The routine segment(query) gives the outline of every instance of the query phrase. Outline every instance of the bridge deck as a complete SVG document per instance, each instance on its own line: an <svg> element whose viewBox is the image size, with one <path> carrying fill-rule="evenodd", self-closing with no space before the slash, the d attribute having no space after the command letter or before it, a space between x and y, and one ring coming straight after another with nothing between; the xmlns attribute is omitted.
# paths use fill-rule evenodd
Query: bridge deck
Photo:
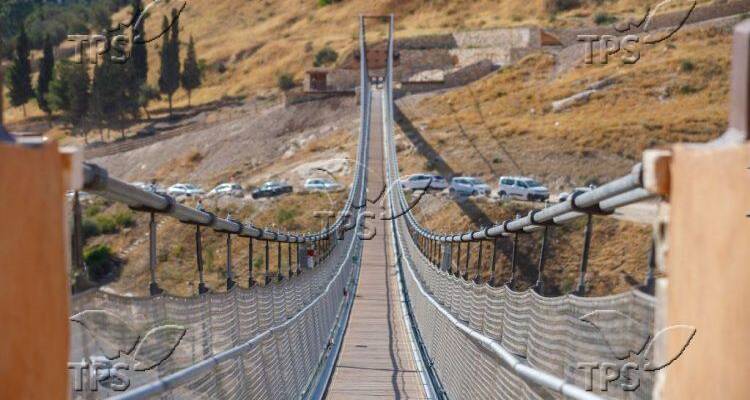
<svg viewBox="0 0 750 400"><path fill-rule="evenodd" d="M363 257L357 292L341 350L328 392L328 399L366 399L370 398L427 399L415 358L413 348L402 313L393 254L389 251L388 241L390 237L386 222L379 219L381 209L379 204L368 204L368 209L376 214L376 220L368 220L376 230L375 236L364 244ZM381 191L384 183L382 132L382 107L380 92L374 91L372 104L369 172L368 181L368 199L373 200Z"/></svg>

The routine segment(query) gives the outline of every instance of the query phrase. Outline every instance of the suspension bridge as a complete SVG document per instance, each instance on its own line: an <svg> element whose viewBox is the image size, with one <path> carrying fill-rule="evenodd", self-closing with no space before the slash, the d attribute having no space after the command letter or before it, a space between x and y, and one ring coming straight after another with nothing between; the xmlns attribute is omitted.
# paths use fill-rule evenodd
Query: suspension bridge
<svg viewBox="0 0 750 400"><path fill-rule="evenodd" d="M168 398L277 399L362 399L373 398L428 399L562 398L581 399L670 397L682 399L661 374L675 358L673 346L657 347L659 309L675 310L655 297L659 248L652 249L646 283L626 293L602 297L586 297L586 277L592 215L606 215L623 206L667 194L685 180L675 173L665 186L663 173L665 153L653 153L624 176L587 192L577 192L565 201L480 230L455 234L429 231L411 214L412 204L401 188L394 132L393 63L394 43L393 16L387 16L388 44L385 69L368 69L366 31L367 17L360 17L360 122L355 175L345 203L333 223L313 235L283 232L226 218L177 203L171 197L141 190L111 176L94 164L82 164L83 189L150 215L150 296L137 299L93 289L71 297L69 315L69 361L75 363L69 394L74 398L112 397L118 399ZM173 218L195 227L196 267L201 278L197 294L179 298L164 292L157 281L156 218ZM546 237L555 227L580 218L586 219L586 233L575 291L562 297L543 296ZM750 24L737 27L734 50L742 55L734 65L732 95L735 102L725 143L747 138L747 49L750 45ZM226 291L208 291L203 280L202 234L209 229L227 236ZM515 289L516 251L520 237L541 230L537 285L523 292ZM72 263L81 264L80 223L73 223ZM230 246L248 246L248 264L243 267L232 262ZM512 242L510 265L498 265L498 241ZM678 366L682 374L675 387L699 374ZM696 236L687 234L676 237L671 252ZM115 359L134 360L122 366L127 378L117 375ZM248 268L248 282L237 282L235 269ZM510 268L510 280L500 281L499 268ZM252 257L259 252L264 254L260 272ZM686 343L705 333L694 328ZM73 219L80 221L81 208L77 201Z"/></svg>

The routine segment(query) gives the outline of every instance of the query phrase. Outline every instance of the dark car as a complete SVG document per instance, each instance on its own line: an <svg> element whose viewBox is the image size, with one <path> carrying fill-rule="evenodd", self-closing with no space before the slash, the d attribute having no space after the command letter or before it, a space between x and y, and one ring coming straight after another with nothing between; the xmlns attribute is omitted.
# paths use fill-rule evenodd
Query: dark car
<svg viewBox="0 0 750 400"><path fill-rule="evenodd" d="M293 187L283 182L274 181L270 181L265 183L257 189L253 190L251 194L252 198L256 199L266 197L272 197L287 193L291 193L293 191Z"/></svg>

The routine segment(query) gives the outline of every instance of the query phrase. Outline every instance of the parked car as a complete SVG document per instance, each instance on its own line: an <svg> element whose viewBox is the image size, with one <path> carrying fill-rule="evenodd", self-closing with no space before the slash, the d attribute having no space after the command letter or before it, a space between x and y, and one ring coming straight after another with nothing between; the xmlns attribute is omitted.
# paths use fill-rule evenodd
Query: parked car
<svg viewBox="0 0 750 400"><path fill-rule="evenodd" d="M499 187L498 194L502 200L510 197L514 197L531 201L546 201L549 197L549 190L531 178L525 177L518 177L504 176L499 178Z"/></svg>
<svg viewBox="0 0 750 400"><path fill-rule="evenodd" d="M558 202L563 202L567 200L571 195L577 192L586 192L591 190L595 187L592 186L590 187L578 187L574 188L571 192L562 192L558 194Z"/></svg>
<svg viewBox="0 0 750 400"><path fill-rule="evenodd" d="M251 195L253 199L256 199L266 197L272 197L287 193L293 193L293 187L284 182L276 181L268 181L258 188L252 191Z"/></svg>
<svg viewBox="0 0 750 400"><path fill-rule="evenodd" d="M204 193L203 189L196 185L190 184L177 183L173 185L167 189L167 194L174 197L183 196L191 197L200 195Z"/></svg>
<svg viewBox="0 0 750 400"><path fill-rule="evenodd" d="M132 182L131 185L135 186L145 191L149 191L149 192L161 194L165 194L166 192L163 187L159 186L158 184L152 183L136 182Z"/></svg>
<svg viewBox="0 0 750 400"><path fill-rule="evenodd" d="M337 182L328 179L318 178L311 178L307 179L304 185L305 190L313 192L318 191L331 192L340 190L343 188L342 185Z"/></svg>
<svg viewBox="0 0 750 400"><path fill-rule="evenodd" d="M442 176L425 173L420 174L414 174L403 178L400 182L402 188L406 190L419 190L430 189L441 190L446 188L449 186L447 181Z"/></svg>
<svg viewBox="0 0 750 400"><path fill-rule="evenodd" d="M207 197L219 197L223 196L244 197L244 191L240 185L236 183L221 183L207 193Z"/></svg>
<svg viewBox="0 0 750 400"><path fill-rule="evenodd" d="M478 178L466 176L452 178L449 191L453 194L466 195L464 196L479 195L488 195L491 191L490 187L482 180Z"/></svg>

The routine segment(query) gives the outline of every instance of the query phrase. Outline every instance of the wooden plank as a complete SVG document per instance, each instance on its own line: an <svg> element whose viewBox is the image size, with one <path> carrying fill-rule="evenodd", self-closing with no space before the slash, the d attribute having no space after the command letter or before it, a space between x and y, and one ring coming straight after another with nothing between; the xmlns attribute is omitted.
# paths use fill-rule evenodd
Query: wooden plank
<svg viewBox="0 0 750 400"><path fill-rule="evenodd" d="M66 230L67 222L64 216L64 182L65 164L55 143L32 148L0 143L0 220L4 226L0 239L0 266L3 276L0 292L0 320L4 329L0 329L0 399L38 399L65 398L68 391L68 307L69 289L67 271Z"/></svg>
<svg viewBox="0 0 750 400"><path fill-rule="evenodd" d="M328 392L328 399L367 399L371 398L426 399L419 370L417 370L412 347L401 309L394 259L388 245L389 235L386 221L375 220L376 236L364 243L362 263L357 292L343 344ZM372 123L368 185L368 198L372 200L382 189L384 183L381 103L378 92L373 97ZM381 209L372 204L368 204L368 210L379 216Z"/></svg>
<svg viewBox="0 0 750 400"><path fill-rule="evenodd" d="M665 303L665 327L683 324L695 327L696 333L689 345L679 358L663 370L665 381L661 393L657 392L657 397L668 399L747 399L750 394L750 349L747 340L750 329L750 315L745 308L750 302L750 263L750 219L745 216L750 209L750 145L738 144L721 147L679 145L674 147L671 174L670 218L667 238L666 281L659 300ZM670 331L664 339L665 348L659 348L660 359L669 360L685 344L686 336Z"/></svg>

